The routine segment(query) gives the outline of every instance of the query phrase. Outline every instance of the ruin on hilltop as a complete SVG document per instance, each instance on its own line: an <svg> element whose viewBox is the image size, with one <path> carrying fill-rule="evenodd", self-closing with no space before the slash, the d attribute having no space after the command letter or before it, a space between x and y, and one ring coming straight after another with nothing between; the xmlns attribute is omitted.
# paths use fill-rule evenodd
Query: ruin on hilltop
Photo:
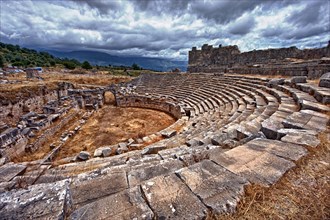
<svg viewBox="0 0 330 220"><path fill-rule="evenodd" d="M323 74L330 71L330 60L325 58L330 58L330 40L326 47L313 49L305 49L301 50L295 47L261 50L255 50L241 53L237 45L231 46L224 46L220 45L216 48L205 43L199 51L195 46L189 51L188 72L203 72L207 73L222 72L232 72L242 74L278 75L297 76L306 76L311 79L318 78Z"/></svg>

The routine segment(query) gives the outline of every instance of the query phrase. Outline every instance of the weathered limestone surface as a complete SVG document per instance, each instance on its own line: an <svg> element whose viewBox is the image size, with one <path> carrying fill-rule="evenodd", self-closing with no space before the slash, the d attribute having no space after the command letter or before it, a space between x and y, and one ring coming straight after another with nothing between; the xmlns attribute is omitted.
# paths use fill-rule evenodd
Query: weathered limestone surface
<svg viewBox="0 0 330 220"><path fill-rule="evenodd" d="M204 205L189 189L175 174L172 174L168 176L160 176L152 179L142 184L142 189L151 208L154 212L156 218L161 219L204 219L207 214L207 209Z"/></svg>
<svg viewBox="0 0 330 220"><path fill-rule="evenodd" d="M290 133L281 138L281 141L290 143L299 144L308 147L316 147L320 144L320 140L314 135L305 134L299 133L293 134L295 133Z"/></svg>
<svg viewBox="0 0 330 220"><path fill-rule="evenodd" d="M26 166L21 164L8 163L0 167L0 182L7 182L14 178L16 176L24 172L26 168Z"/></svg>
<svg viewBox="0 0 330 220"><path fill-rule="evenodd" d="M329 117L323 114L310 110L303 110L299 112L295 112L282 122L285 128L304 129L310 130L323 131L327 129L327 125L329 121Z"/></svg>
<svg viewBox="0 0 330 220"><path fill-rule="evenodd" d="M330 72L323 74L320 79L319 84L320 87L323 87L330 88Z"/></svg>
<svg viewBox="0 0 330 220"><path fill-rule="evenodd" d="M3 219L59 219L64 220L67 213L69 213L72 207L72 202L69 187L69 181L67 180L57 182L48 184L42 184L31 186L27 189L15 190L0 194L0 218Z"/></svg>
<svg viewBox="0 0 330 220"><path fill-rule="evenodd" d="M209 160L205 160L195 164L186 168L181 169L176 172L182 180L186 183L193 193L197 195L207 207L210 207L215 213L219 214L223 213L234 212L238 201L240 200L240 196L244 195L244 186L248 184L247 180L231 172Z"/></svg>
<svg viewBox="0 0 330 220"><path fill-rule="evenodd" d="M132 170L127 174L128 178L128 181L130 186L134 186L141 183L142 182L152 178L156 176L169 174L169 173L179 169L183 167L184 165L181 161L174 159L169 159L167 160L162 160L156 165L140 168L142 169L136 169Z"/></svg>
<svg viewBox="0 0 330 220"><path fill-rule="evenodd" d="M265 185L273 185L286 171L295 166L295 164L290 160L297 160L307 154L307 150L298 145L289 145L279 141L264 139L256 139L244 145L239 146L222 154L218 155L215 153L210 153L210 159L221 165L231 171L248 179L250 182Z"/></svg>
<svg viewBox="0 0 330 220"><path fill-rule="evenodd" d="M79 180L72 182L70 188L72 193L73 203L74 205L78 205L80 206L93 201L104 197L124 190L128 188L127 180L125 172L113 172L99 177L98 177L80 181Z"/></svg>
<svg viewBox="0 0 330 220"><path fill-rule="evenodd" d="M102 219L153 219L154 214L145 201L141 192L140 187L134 187L123 191L106 197L93 202L81 207L72 213L69 219L75 220L79 220Z"/></svg>
<svg viewBox="0 0 330 220"><path fill-rule="evenodd" d="M149 146L147 147L142 150L141 153L143 155L152 154L156 154L161 150L167 149L166 148L166 146L162 144L155 144L151 146Z"/></svg>

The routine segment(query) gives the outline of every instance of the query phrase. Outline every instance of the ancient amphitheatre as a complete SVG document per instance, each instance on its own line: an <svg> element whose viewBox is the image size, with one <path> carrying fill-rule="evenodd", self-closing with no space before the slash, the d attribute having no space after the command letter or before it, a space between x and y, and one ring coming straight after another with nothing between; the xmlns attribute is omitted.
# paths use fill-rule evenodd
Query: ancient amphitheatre
<svg viewBox="0 0 330 220"><path fill-rule="evenodd" d="M95 75L78 76L66 73L43 73L44 81L25 79L23 75L3 77L1 81L1 112L0 219L166 219L277 218L316 219L329 218L329 156L330 50L330 44L325 48L301 50L294 47L241 53L236 46L214 48L205 44L201 49L193 48L189 54L188 73L158 73L143 74L136 78Z"/></svg>

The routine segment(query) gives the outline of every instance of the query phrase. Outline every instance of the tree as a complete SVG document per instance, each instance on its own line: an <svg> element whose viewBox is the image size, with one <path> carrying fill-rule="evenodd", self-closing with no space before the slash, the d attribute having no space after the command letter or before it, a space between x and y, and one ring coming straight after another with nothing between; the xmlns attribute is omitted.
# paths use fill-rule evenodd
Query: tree
<svg viewBox="0 0 330 220"><path fill-rule="evenodd" d="M133 70L141 70L141 66L140 68L139 65L135 63L132 65Z"/></svg>
<svg viewBox="0 0 330 220"><path fill-rule="evenodd" d="M85 61L83 62L81 67L84 69L89 70L87 69L92 69L93 68L88 61Z"/></svg>
<svg viewBox="0 0 330 220"><path fill-rule="evenodd" d="M66 66L64 67L71 70L75 69L76 65L74 62L69 61L65 61L64 63L63 61L63 65Z"/></svg>
<svg viewBox="0 0 330 220"><path fill-rule="evenodd" d="M5 61L2 55L0 55L0 68L3 68L4 67L4 63Z"/></svg>
<svg viewBox="0 0 330 220"><path fill-rule="evenodd" d="M51 66L55 66L56 64L57 63L53 60L51 60L50 63Z"/></svg>

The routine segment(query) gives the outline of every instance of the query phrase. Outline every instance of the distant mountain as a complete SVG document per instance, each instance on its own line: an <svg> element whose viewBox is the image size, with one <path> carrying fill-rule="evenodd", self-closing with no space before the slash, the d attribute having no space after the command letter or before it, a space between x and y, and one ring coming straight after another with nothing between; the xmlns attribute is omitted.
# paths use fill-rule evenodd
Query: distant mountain
<svg viewBox="0 0 330 220"><path fill-rule="evenodd" d="M150 69L160 71L169 71L173 69L178 68L182 71L187 71L187 61L177 61L168 59L158 58L126 56L116 56L108 54L103 52L89 51L81 51L63 52L51 50L47 50L47 52L57 57L64 58L72 58L76 59L81 62L85 61L85 60L89 61L93 65L107 66L110 64L114 66L118 66L122 65L126 66L130 66L135 63L142 67L146 69Z"/></svg>

